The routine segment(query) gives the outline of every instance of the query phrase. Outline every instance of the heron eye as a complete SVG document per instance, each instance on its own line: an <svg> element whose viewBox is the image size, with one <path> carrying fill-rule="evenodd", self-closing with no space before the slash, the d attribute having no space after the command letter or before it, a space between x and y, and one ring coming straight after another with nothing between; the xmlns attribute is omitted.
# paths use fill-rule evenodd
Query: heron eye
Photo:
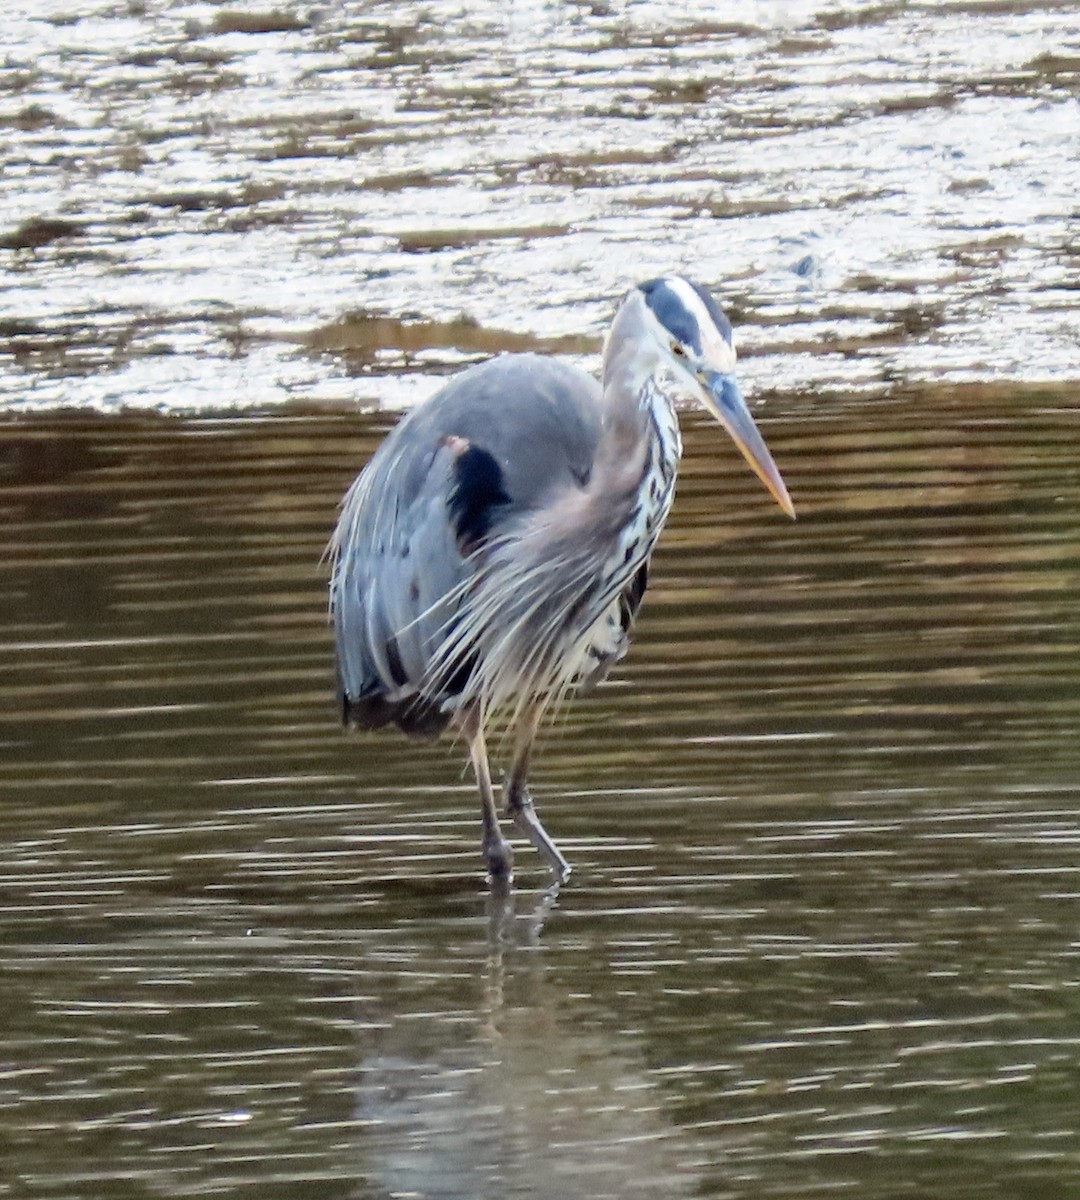
<svg viewBox="0 0 1080 1200"><path fill-rule="evenodd" d="M674 355L679 358L686 358L686 352L680 344L676 342L672 342L671 346L671 350Z"/></svg>

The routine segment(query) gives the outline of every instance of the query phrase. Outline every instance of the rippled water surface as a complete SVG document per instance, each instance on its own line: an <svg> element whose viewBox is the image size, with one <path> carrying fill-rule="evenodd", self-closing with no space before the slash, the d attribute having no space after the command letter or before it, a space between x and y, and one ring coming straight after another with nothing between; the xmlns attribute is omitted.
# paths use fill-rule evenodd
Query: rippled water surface
<svg viewBox="0 0 1080 1200"><path fill-rule="evenodd" d="M1075 5L997 0L672 5L656 2L290 5L45 0L5 8L0 104L0 1197L210 1196L455 1200L695 1197L1072 1197L1080 1193L1080 312L1076 304L1080 44ZM393 418L460 364L502 349L540 348L591 367L616 296L634 281L676 267L714 287L738 325L745 383L801 515L786 522L714 426L688 415L684 471L629 659L545 737L533 777L546 823L576 868L557 895L525 846L513 905L491 900L481 873L477 803L457 746L344 735L337 724L321 557L342 492Z"/></svg>
<svg viewBox="0 0 1080 1200"><path fill-rule="evenodd" d="M0 426L3 626L0 836L3 990L0 1101L8 1195L222 1194L470 1197L860 1195L1013 1196L1022 1184L1066 1196L1080 1183L1076 1105L1080 1060L1080 788L1080 417L1057 393L969 387L850 407L781 402L765 427L801 511L787 523L709 423L690 419L686 466L631 658L546 738L534 777L548 825L576 866L569 884L552 900L534 853L522 847L516 914L492 908L479 869L477 803L455 747L341 734L335 718L320 555L342 489L386 422L349 415L233 420L26 418Z"/></svg>

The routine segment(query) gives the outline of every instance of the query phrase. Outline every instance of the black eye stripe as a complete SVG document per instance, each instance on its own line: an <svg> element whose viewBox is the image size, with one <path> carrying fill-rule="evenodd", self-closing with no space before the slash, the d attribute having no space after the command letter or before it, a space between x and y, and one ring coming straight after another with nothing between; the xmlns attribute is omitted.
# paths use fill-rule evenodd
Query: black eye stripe
<svg viewBox="0 0 1080 1200"><path fill-rule="evenodd" d="M685 302L667 279L660 278L643 283L639 288L655 316L674 338L698 354L703 352L702 331L695 315L687 309ZM732 344L732 328L729 321L710 294L703 288L688 280L682 280L698 297L721 335L728 344Z"/></svg>
<svg viewBox="0 0 1080 1200"><path fill-rule="evenodd" d="M697 354L702 352L701 332L696 319L687 309L678 295L666 280L659 279L640 286L650 308L660 322L678 342L691 347Z"/></svg>

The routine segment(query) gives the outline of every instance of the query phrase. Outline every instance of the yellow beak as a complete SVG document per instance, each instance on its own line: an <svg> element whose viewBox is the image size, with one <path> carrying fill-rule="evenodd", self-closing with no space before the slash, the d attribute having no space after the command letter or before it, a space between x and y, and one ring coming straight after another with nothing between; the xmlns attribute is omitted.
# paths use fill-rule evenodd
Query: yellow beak
<svg viewBox="0 0 1080 1200"><path fill-rule="evenodd" d="M698 376L702 386L702 399L706 408L723 426L752 469L787 515L795 519L795 510L785 484L745 402L735 377L731 374L707 370Z"/></svg>

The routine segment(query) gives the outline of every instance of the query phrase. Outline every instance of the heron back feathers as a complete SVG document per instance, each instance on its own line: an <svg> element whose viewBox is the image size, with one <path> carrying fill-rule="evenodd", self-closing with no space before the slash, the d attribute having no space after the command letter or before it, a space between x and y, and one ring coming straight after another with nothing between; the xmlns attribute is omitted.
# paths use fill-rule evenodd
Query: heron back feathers
<svg viewBox="0 0 1080 1200"><path fill-rule="evenodd" d="M398 423L348 492L332 541L331 611L336 635L341 692L346 717L365 726L394 721L410 732L424 732L447 719L472 673L472 655L459 635L464 610L472 607L493 544L507 546L553 498L579 492L591 477L599 431L599 386L592 377L562 363L532 354L497 357L463 373ZM452 656L439 652L452 638L457 648Z"/></svg>

